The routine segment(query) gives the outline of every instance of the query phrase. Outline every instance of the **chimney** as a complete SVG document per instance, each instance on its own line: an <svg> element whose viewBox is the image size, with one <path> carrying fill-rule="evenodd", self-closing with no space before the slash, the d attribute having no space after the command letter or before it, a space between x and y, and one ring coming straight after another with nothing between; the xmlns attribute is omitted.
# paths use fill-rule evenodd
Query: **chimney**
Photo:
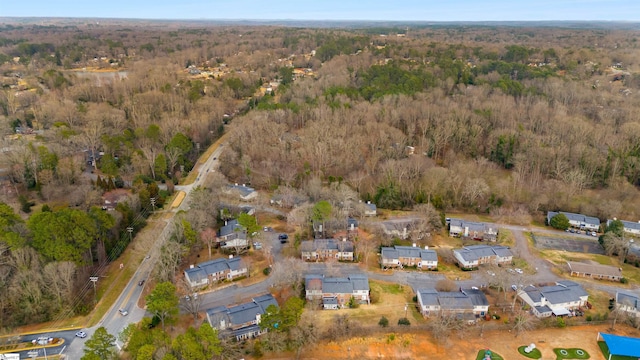
<svg viewBox="0 0 640 360"><path fill-rule="evenodd" d="M429 246L427 245L425 245L424 249L427 250L429 249Z"/></svg>
<svg viewBox="0 0 640 360"><path fill-rule="evenodd" d="M245 184L243 182L242 186L245 187Z"/></svg>
<svg viewBox="0 0 640 360"><path fill-rule="evenodd" d="M233 257L232 253L230 256L229 254L229 259L232 259Z"/></svg>
<svg viewBox="0 0 640 360"><path fill-rule="evenodd" d="M194 269L194 265L192 263L189 268L192 269Z"/></svg>
<svg viewBox="0 0 640 360"><path fill-rule="evenodd" d="M225 226L229 225L227 224L227 220L224 221Z"/></svg>
<svg viewBox="0 0 640 360"><path fill-rule="evenodd" d="M346 242L347 238L345 237L344 236L342 241L345 242Z"/></svg>
<svg viewBox="0 0 640 360"><path fill-rule="evenodd" d="M369 201L367 201L367 204L371 204L371 202Z"/></svg>
<svg viewBox="0 0 640 360"><path fill-rule="evenodd" d="M416 243L412 243L412 247L415 247L413 248L417 247L417 244Z"/></svg>

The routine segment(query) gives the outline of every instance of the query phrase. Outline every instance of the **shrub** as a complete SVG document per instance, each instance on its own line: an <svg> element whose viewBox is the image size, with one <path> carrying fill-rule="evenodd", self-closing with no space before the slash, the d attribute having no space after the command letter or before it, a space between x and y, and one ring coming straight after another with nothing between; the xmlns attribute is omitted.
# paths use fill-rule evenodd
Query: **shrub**
<svg viewBox="0 0 640 360"><path fill-rule="evenodd" d="M564 318L561 317L557 317L556 324L557 327L562 328L566 327L566 322L565 324Z"/></svg>
<svg viewBox="0 0 640 360"><path fill-rule="evenodd" d="M384 328L388 326L389 324L389 320L384 316L382 316L379 321L378 324L380 326Z"/></svg>
<svg viewBox="0 0 640 360"><path fill-rule="evenodd" d="M398 325L403 325L407 326L411 324L410 323L409 319L405 318L400 318L398 321Z"/></svg>
<svg viewBox="0 0 640 360"><path fill-rule="evenodd" d="M263 269L263 274L268 276L270 273L272 269L271 267L268 267Z"/></svg>
<svg viewBox="0 0 640 360"><path fill-rule="evenodd" d="M622 284L626 284L630 281L626 278L622 277L620 280L620 281Z"/></svg>
<svg viewBox="0 0 640 360"><path fill-rule="evenodd" d="M587 315L586 317L586 321L589 322L593 320L591 315Z"/></svg>

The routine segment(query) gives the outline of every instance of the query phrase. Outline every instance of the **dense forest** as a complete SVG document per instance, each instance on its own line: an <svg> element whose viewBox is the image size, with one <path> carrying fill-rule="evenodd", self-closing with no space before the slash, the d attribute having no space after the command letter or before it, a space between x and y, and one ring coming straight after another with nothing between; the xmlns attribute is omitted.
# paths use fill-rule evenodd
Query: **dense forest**
<svg viewBox="0 0 640 360"><path fill-rule="evenodd" d="M382 208L405 209L428 202L441 211L457 210L491 214L515 221L541 219L544 210L576 211L605 219L615 216L635 221L640 215L637 187L640 183L640 94L637 30L540 28L484 26L428 26L411 28L323 29L163 24L102 24L8 25L0 26L0 134L2 138L0 162L0 207L0 287L15 290L0 300L0 327L9 327L33 321L44 321L86 311L91 299L76 299L74 290L88 286L85 278L118 256L134 232L142 227L151 207L159 206L192 167L200 152L228 130L227 146L221 157L221 171L230 182L242 182L273 193L316 192L318 185L340 184ZM131 189L130 195L112 211L102 212L104 194L119 188Z"/></svg>

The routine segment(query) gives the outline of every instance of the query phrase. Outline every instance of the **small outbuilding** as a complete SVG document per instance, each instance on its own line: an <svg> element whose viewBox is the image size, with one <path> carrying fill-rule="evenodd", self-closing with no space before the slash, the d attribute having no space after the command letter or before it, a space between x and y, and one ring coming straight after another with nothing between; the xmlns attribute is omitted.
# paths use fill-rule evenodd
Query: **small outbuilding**
<svg viewBox="0 0 640 360"><path fill-rule="evenodd" d="M612 356L623 356L635 358L640 358L640 338L636 338L603 333L598 333L597 341L604 340L604 341L609 351L608 360L612 360Z"/></svg>

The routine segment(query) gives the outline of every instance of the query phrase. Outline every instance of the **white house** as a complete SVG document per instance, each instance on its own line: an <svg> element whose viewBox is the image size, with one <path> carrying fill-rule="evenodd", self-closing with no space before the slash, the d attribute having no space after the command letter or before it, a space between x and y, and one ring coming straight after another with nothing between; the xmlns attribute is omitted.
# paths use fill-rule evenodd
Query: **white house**
<svg viewBox="0 0 640 360"><path fill-rule="evenodd" d="M433 288L421 289L416 291L416 296L420 313L425 317L435 314L466 314L470 316L462 318L475 322L479 318L483 317L488 313L489 303L485 295L482 291L475 289L462 289L457 292L440 292Z"/></svg>
<svg viewBox="0 0 640 360"><path fill-rule="evenodd" d="M426 270L432 270L437 269L438 263L437 253L433 250L429 250L428 247L422 248L414 246L395 246L393 247L382 247L381 250L380 263L382 268L387 268L409 266L415 266L419 269Z"/></svg>
<svg viewBox="0 0 640 360"><path fill-rule="evenodd" d="M509 248L504 246L475 245L469 246L453 250L454 257L461 269L474 269L483 264L493 264L498 265L511 263L513 259L513 255Z"/></svg>
<svg viewBox="0 0 640 360"><path fill-rule="evenodd" d="M616 291L616 307L618 310L626 312L628 315L633 316L640 318L640 296L630 292Z"/></svg>
<svg viewBox="0 0 640 360"><path fill-rule="evenodd" d="M640 222L636 222L623 220L619 220L623 225L623 231L630 234L635 235L639 235L640 237ZM614 220L608 219L606 224L607 226L611 225L609 224Z"/></svg>
<svg viewBox="0 0 640 360"><path fill-rule="evenodd" d="M571 310L585 306L588 300L588 295L581 285L571 281L558 281L556 285L540 287L530 286L523 289L519 289L517 295L525 303L531 307L533 313L538 317L547 317L552 315L560 316L569 315Z"/></svg>
<svg viewBox="0 0 640 360"><path fill-rule="evenodd" d="M461 237L470 238L478 240L491 241L495 242L497 239L498 230L496 226L480 222L475 222L452 218L448 220L449 228L449 235L453 237Z"/></svg>
<svg viewBox="0 0 640 360"><path fill-rule="evenodd" d="M547 214L547 224L550 224L552 218L559 214L564 214L568 218L570 226L575 228L584 229L591 231L599 231L600 224L600 220L598 218L575 213L563 212L557 212L549 211Z"/></svg>
<svg viewBox="0 0 640 360"><path fill-rule="evenodd" d="M190 266L190 268L184 271L186 281L192 288L203 287L217 282L226 280L229 281L247 275L248 271L246 266L239 257L231 258L222 258L200 263L195 266Z"/></svg>

